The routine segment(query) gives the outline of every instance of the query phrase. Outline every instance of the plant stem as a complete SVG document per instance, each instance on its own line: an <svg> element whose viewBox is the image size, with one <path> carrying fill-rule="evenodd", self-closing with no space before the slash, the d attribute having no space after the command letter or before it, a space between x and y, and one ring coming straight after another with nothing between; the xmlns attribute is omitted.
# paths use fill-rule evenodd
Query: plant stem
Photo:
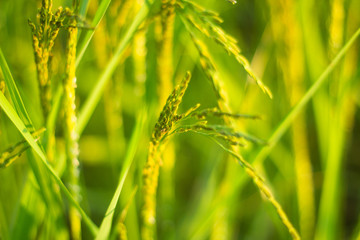
<svg viewBox="0 0 360 240"><path fill-rule="evenodd" d="M261 165L265 159L289 127L294 120L305 106L311 99L337 65L347 52L352 45L354 44L355 40L359 37L360 33L360 27L353 35L343 48L339 52L334 59L328 66L321 75L314 83L311 87L301 99L293 108L272 134L268 141L268 145L261 149L261 150L257 155L253 163Z"/></svg>

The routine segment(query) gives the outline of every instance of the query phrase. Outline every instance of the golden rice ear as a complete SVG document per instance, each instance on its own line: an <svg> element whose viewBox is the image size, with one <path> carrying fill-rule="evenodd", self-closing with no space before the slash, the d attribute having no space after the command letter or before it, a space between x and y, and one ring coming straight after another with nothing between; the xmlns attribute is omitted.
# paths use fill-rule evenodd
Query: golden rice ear
<svg viewBox="0 0 360 240"><path fill-rule="evenodd" d="M175 115L176 117L178 108L182 100L184 94L187 88L191 78L191 73L187 72L185 76L179 85L177 85L173 91L169 96L162 111L161 112L152 135L152 139L153 143L161 141L162 137L171 130L172 127L174 122L174 117Z"/></svg>
<svg viewBox="0 0 360 240"><path fill-rule="evenodd" d="M191 77L191 73L187 72L180 84L176 86L168 98L156 124L155 125L149 147L148 156L143 172L143 179L144 183L143 190L143 196L142 219L143 223L142 234L143 239L153 239L156 219L156 195L158 183L159 170L161 161L160 150L163 144L177 119L177 111L190 81Z"/></svg>
<svg viewBox="0 0 360 240"><path fill-rule="evenodd" d="M76 106L75 99L76 101L76 94L75 90L77 86L76 79L76 52L78 31L76 18L69 18L69 25L67 29L68 34L67 39L65 75L63 83L64 89L64 119L65 117L64 126L64 131L66 147L67 163L66 181L67 181L71 193L78 202L81 199L79 190L80 166L78 155L79 157L78 134L76 130L77 125ZM81 218L77 211L74 207L69 207L69 216L71 235L73 239L81 239Z"/></svg>
<svg viewBox="0 0 360 240"><path fill-rule="evenodd" d="M218 106L220 110L226 112L230 112L230 108L228 104L229 100L226 91L224 91L222 82L219 77L218 72L205 43L199 38L196 37L195 34L190 33L191 38L200 55L200 64L201 66L215 93L217 98Z"/></svg>
<svg viewBox="0 0 360 240"><path fill-rule="evenodd" d="M52 0L42 0L42 6L39 10L39 24L35 25L29 18L28 23L32 32L32 37L35 60L38 82L40 90L40 97L43 113L44 121L46 122L52 106L51 75L50 66L52 55L52 50L54 45L60 29L69 16L71 11L66 8L65 10L61 7L59 7L55 14L51 11L52 5Z"/></svg>

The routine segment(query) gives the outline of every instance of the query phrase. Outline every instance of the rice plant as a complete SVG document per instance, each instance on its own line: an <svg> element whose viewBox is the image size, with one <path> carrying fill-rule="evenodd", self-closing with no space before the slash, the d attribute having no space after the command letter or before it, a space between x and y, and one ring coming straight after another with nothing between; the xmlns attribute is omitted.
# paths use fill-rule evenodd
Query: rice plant
<svg viewBox="0 0 360 240"><path fill-rule="evenodd" d="M301 1L289 0L231 1L169 0L33 1L0 1L0 239L306 239L360 239L359 143L359 69L360 2L356 0Z"/></svg>

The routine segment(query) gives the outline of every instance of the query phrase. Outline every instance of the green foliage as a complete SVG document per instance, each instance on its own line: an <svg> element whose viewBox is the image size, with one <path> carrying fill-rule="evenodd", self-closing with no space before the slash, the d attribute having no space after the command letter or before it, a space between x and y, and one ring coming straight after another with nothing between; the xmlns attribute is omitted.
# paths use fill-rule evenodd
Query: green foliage
<svg viewBox="0 0 360 240"><path fill-rule="evenodd" d="M357 147L360 143L359 128L359 68L360 2L356 0L309 1L281 0L242 1L138 0L71 1L55 1L47 0L37 1L39 9L28 0L0 1L0 239L244 239L359 239L360 179Z"/></svg>

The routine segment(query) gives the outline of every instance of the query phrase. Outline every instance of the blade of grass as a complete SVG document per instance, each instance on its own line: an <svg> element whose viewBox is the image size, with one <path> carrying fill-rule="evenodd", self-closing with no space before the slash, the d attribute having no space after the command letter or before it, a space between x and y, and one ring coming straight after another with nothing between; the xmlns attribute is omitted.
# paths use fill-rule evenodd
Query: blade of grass
<svg viewBox="0 0 360 240"><path fill-rule="evenodd" d="M89 44L91 39L94 34L97 27L104 15L111 1L112 0L103 0L97 10L95 14L94 18L92 22L92 27L95 29L87 31L85 36L82 40L82 42L78 45L80 46L78 52L76 59L76 68L77 68ZM81 10L81 11L86 13L86 6L85 8L83 4Z"/></svg>
<svg viewBox="0 0 360 240"><path fill-rule="evenodd" d="M0 67L4 76L4 79L6 83L7 88L10 94L10 97L15 107L17 114L19 114L20 118L25 124L26 127L24 129L30 132L36 131L30 119L18 90L7 63L2 51L0 47ZM46 178L40 167L37 164L33 157L29 156L33 153L29 152L31 153L27 153L30 166L35 177L40 187L42 196L45 203L48 207L51 200L50 192L46 186ZM41 143L40 144L41 147Z"/></svg>
<svg viewBox="0 0 360 240"><path fill-rule="evenodd" d="M85 18L86 13L88 9L89 4L89 0L85 0L81 1L79 9L79 15L84 18ZM94 17L93 22L95 18L96 17ZM97 10L100 11L100 9Z"/></svg>
<svg viewBox="0 0 360 240"><path fill-rule="evenodd" d="M29 117L20 95L15 83L2 51L0 47L0 66L2 70L4 77L5 82L16 110L17 112L25 123L26 127L32 132L35 131Z"/></svg>
<svg viewBox="0 0 360 240"><path fill-rule="evenodd" d="M39 164L38 160L32 151L27 151L27 158L33 174L39 186L41 196L47 209L48 209L49 217L60 221L61 216L58 214L61 210L61 206L58 201L59 197L56 192L52 189L51 185L48 181L48 176L43 166ZM31 132L35 129L24 105L21 97L6 61L0 48L0 63L10 95L10 97L16 109L17 114L19 114L21 120L26 127L22 128ZM33 208L37 208L42 204L38 201L32 201L31 196L28 191L23 193L21 197L21 201L25 202L30 204L25 205L30 209L23 208L19 208L17 212L17 219L21 219L25 215ZM41 150L43 147L39 141L38 145ZM17 232L17 229L21 229L21 224L20 227L16 229L13 229L13 231ZM33 189L33 185L28 186ZM60 223L56 227L61 227ZM40 224L41 220L36 224ZM41 216L42 219L45 216ZM27 180L27 184L29 184Z"/></svg>
<svg viewBox="0 0 360 240"><path fill-rule="evenodd" d="M75 200L61 180L56 174L53 168L48 163L45 155L31 134L17 114L14 109L5 97L3 93L0 92L0 105L3 109L6 114L23 136L35 152L40 158L48 171L53 177L55 181L63 192L70 202L79 212L92 233L92 234L96 235L98 230L97 226L93 223L91 219L87 216L85 212Z"/></svg>
<svg viewBox="0 0 360 240"><path fill-rule="evenodd" d="M111 201L108 207L99 229L98 235L96 236L96 240L108 239L112 223L115 210L116 207L128 172L130 168L134 158L138 144L140 140L141 133L144 126L144 121L146 116L145 114L145 110L142 110L137 118L136 125L133 131L124 161L120 175L118 185Z"/></svg>
<svg viewBox="0 0 360 240"><path fill-rule="evenodd" d="M136 16L131 25L122 39L121 39L114 55L101 75L101 76L86 101L79 114L78 120L77 131L80 136L81 134L95 109L95 108L99 101L106 85L106 84L115 70L125 50L138 28L145 19L148 13L153 2L153 0L148 0L139 11Z"/></svg>
<svg viewBox="0 0 360 240"><path fill-rule="evenodd" d="M86 16L88 9L90 1L88 0L82 0L84 1L80 1L80 4L78 14L80 18L80 19L84 19L86 25L87 24L86 17ZM80 38L80 37L82 33L82 29L80 28L79 27L77 38L79 42ZM95 29L91 29L91 28L87 31L95 31ZM93 24L94 22L94 18L92 23ZM100 9L97 10L100 11ZM96 14L95 15L96 17Z"/></svg>
<svg viewBox="0 0 360 240"><path fill-rule="evenodd" d="M302 98L293 108L286 117L280 124L270 137L268 141L268 145L262 148L260 152L257 155L254 161L254 164L262 164L264 160L269 154L274 147L286 131L290 126L294 120L305 106L312 98L314 95L323 84L326 80L329 75L335 68L353 44L360 34L360 28L359 28L331 62L317 80L313 84L310 88Z"/></svg>

